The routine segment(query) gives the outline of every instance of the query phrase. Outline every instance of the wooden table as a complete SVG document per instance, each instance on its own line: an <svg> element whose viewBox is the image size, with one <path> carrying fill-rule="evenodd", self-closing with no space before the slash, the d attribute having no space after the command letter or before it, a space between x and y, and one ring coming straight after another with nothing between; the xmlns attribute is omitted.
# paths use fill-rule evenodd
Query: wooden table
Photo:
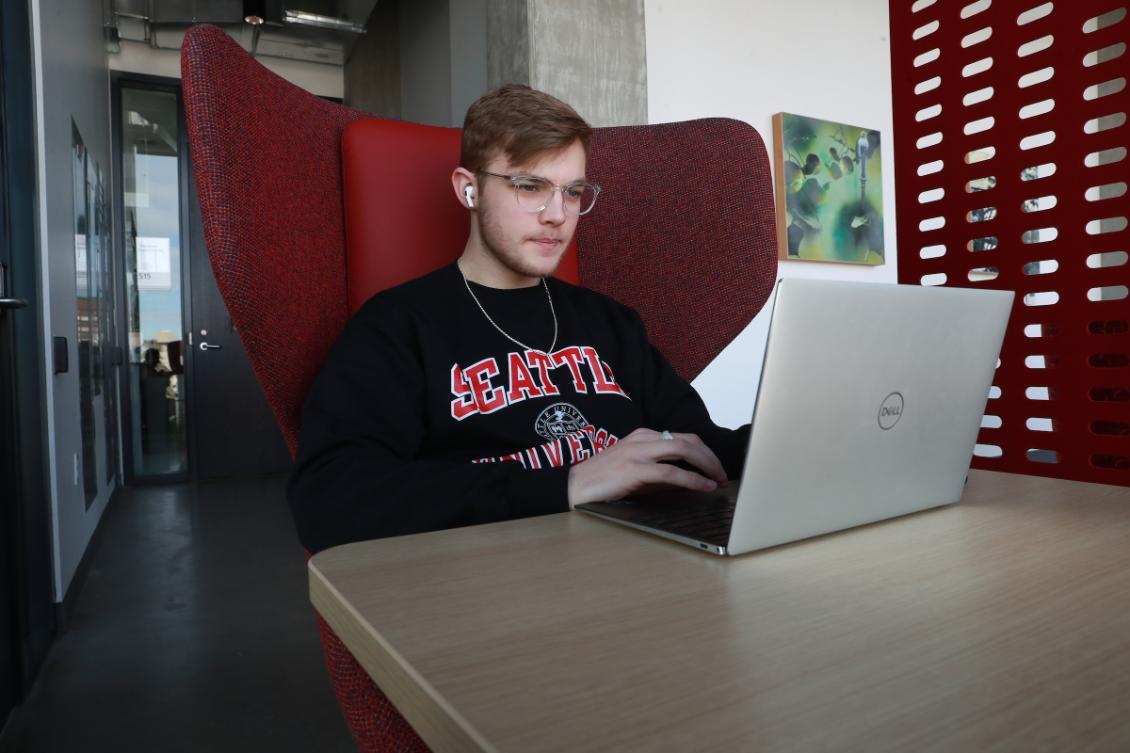
<svg viewBox="0 0 1130 753"><path fill-rule="evenodd" d="M723 559L574 513L343 546L320 553L310 561L311 600L408 720L435 751L997 751L1130 751L1130 489L980 471L972 473L963 503L744 556Z"/></svg>

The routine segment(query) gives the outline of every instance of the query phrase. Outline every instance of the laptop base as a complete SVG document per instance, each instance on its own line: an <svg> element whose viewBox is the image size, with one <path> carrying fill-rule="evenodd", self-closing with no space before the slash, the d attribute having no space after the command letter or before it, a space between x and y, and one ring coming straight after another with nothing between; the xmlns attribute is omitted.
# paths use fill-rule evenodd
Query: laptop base
<svg viewBox="0 0 1130 753"><path fill-rule="evenodd" d="M734 482L712 493L707 493L676 489L610 502L596 502L578 505L576 509L610 521L669 539L700 550L720 555L728 555L727 546L735 510L739 484Z"/></svg>

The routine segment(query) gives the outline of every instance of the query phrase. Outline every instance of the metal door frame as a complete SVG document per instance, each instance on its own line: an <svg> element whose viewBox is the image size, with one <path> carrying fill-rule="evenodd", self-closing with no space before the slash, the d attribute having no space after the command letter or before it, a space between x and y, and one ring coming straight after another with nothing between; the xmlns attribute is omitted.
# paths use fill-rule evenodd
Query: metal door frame
<svg viewBox="0 0 1130 753"><path fill-rule="evenodd" d="M3 314L12 339L13 359L9 374L13 381L14 404L3 406L13 422L15 448L3 448L6 475L14 495L2 509L5 525L0 555L7 558L9 582L14 593L13 616L16 703L25 698L47 654L56 631L51 535L48 430L45 400L42 393L48 385L39 272L39 199L36 184L36 158L33 149L12 150L8 144L35 144L35 117L29 4L4 0L0 7L0 102L2 113L0 179L5 187L0 227L11 261L7 282L7 295L27 300L27 307ZM15 362L16 342L21 345L22 361Z"/></svg>

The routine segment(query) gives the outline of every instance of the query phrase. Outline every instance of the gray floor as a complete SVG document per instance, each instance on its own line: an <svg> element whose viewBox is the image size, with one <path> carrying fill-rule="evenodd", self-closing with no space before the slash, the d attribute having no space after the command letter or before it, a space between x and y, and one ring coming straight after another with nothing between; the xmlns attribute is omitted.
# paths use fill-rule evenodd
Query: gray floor
<svg viewBox="0 0 1130 753"><path fill-rule="evenodd" d="M313 612L307 599L305 565L285 504L282 477L120 490L107 510L102 534L68 629L55 643L29 699L13 712L0 743L2 753L181 751L355 751L337 708L323 666Z"/></svg>

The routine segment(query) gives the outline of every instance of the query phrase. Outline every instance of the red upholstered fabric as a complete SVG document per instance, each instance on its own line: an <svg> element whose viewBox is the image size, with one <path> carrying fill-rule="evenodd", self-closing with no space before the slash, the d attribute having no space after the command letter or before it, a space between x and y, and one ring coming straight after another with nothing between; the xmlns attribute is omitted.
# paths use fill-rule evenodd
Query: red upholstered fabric
<svg viewBox="0 0 1130 753"><path fill-rule="evenodd" d="M427 273L454 261L462 253L469 229L468 209L461 206L451 187L450 176L459 162L460 130L387 120L365 120L352 123L342 133L342 143L348 270L349 310L354 313L372 294ZM578 282L575 239L555 275L573 283Z"/></svg>
<svg viewBox="0 0 1130 753"><path fill-rule="evenodd" d="M692 380L744 329L765 303L778 274L771 178L764 142L754 128L737 120L705 119L685 122L595 129L587 175L603 188L595 209L578 224L577 241L581 283L637 309L653 341L684 379Z"/></svg>
<svg viewBox="0 0 1130 753"><path fill-rule="evenodd" d="M354 313L371 295L446 265L459 256L467 239L469 224L466 210L460 207L448 177L459 162L460 130L386 120L364 120L353 123L343 131L341 142L347 248L349 310Z"/></svg>
<svg viewBox="0 0 1130 753"><path fill-rule="evenodd" d="M296 447L302 401L351 310L373 292L455 258L462 247L468 221L452 196L448 178L458 152L457 131L396 124L390 130L410 129L412 137L374 144L382 151L358 159L374 166L348 178L350 239L364 245L350 250L350 286L347 290L341 135L345 124L372 116L319 100L266 70L219 28L198 25L187 32L181 53L185 106L206 242L219 288L292 453ZM682 376L691 379L734 338L763 305L776 274L776 254L769 169L763 141L751 127L733 120L706 121L596 130L588 174L605 188L594 212L581 219L576 242L580 281L639 309L654 339ZM327 669L351 733L363 752L428 750L320 617ZM443 180L420 194L436 211L411 208L412 194L383 182L369 183L370 174L416 173L425 164ZM444 154L425 153L432 138ZM564 266L561 276L575 280L575 272ZM358 133L380 125L357 124ZM408 228L411 217L423 225Z"/></svg>

